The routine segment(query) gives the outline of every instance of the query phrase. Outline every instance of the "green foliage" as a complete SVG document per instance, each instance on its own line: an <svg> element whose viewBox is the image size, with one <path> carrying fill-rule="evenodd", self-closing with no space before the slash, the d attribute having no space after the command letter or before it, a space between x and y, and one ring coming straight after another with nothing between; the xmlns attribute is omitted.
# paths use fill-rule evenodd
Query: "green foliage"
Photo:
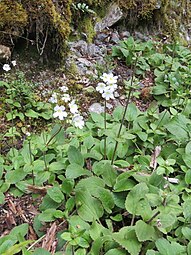
<svg viewBox="0 0 191 255"><path fill-rule="evenodd" d="M190 93L185 93L182 104L173 104L176 100L166 96L170 103L164 106L156 94L157 103L151 104L147 111L141 112L132 102L128 105L126 114L122 120L124 109L121 105L111 113L105 116L101 114L91 113L86 122L86 127L79 129L70 126L64 129L61 125L56 125L52 131L48 130L39 135L34 135L26 138L20 150L13 148L5 155L0 157L0 200L4 201L4 193L9 192L15 196L29 192L29 184L41 187L46 186L46 193L39 207L40 213L35 217L34 224L35 231L39 237L45 234L42 225L54 222L67 223L67 227L59 233L58 244L58 251L63 250L65 254L82 254L97 255L103 253L108 255L117 254L121 255L126 254L136 255L140 254L191 254L191 246L190 242L191 206L190 191L191 177L190 166L191 138L190 101ZM25 253L27 225L22 225L12 230L10 234L0 239L0 253L10 254L10 245ZM153 49L148 42L143 45L136 42L137 52L142 51L148 63L152 63L151 69L155 74L159 64L168 64ZM41 249L29 249L26 254L50 254ZM156 81L156 87L159 94L162 87ZM168 90L175 87L169 86L166 90L169 95L174 93ZM117 141L118 147L114 155L114 149ZM132 62L136 51L132 50ZM181 72L179 77L184 77L185 73ZM139 72L137 77L143 75ZM161 151L157 155L157 149ZM106 154L104 149L106 144ZM18 231L22 237L18 236Z"/></svg>

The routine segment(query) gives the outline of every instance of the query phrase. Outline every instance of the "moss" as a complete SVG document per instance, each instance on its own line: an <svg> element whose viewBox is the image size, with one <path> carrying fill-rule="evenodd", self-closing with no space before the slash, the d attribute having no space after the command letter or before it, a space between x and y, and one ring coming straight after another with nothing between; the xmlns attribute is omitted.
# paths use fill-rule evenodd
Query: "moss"
<svg viewBox="0 0 191 255"><path fill-rule="evenodd" d="M94 37L96 33L95 32L93 22L92 17L85 17L80 24L80 30L85 33L87 37L86 39L88 43L92 43Z"/></svg>
<svg viewBox="0 0 191 255"><path fill-rule="evenodd" d="M22 4L15 1L7 0L2 0L0 3L0 31L1 29L0 38L0 42L2 43L6 42L8 38L12 37L12 39L16 36L20 36L23 32L28 22L28 15L26 11L23 7Z"/></svg>

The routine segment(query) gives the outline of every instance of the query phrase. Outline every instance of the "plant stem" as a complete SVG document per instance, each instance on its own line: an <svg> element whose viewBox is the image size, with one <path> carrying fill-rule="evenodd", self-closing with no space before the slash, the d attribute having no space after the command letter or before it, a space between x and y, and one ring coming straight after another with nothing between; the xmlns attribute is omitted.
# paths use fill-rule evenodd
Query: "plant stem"
<svg viewBox="0 0 191 255"><path fill-rule="evenodd" d="M105 98L104 105L104 128L106 132L106 100ZM106 135L104 135L104 158L106 161Z"/></svg>
<svg viewBox="0 0 191 255"><path fill-rule="evenodd" d="M29 143L29 149L30 161L31 166L32 164L32 157L31 146L30 139L28 145ZM32 168L32 181L33 185L35 185L34 176L34 172Z"/></svg>
<svg viewBox="0 0 191 255"><path fill-rule="evenodd" d="M120 135L122 128L125 118L125 117L128 107L130 101L131 93L133 88L132 87L135 73L136 67L136 65L138 57L137 57L135 61L135 62L131 78L130 86L128 95L125 108L123 114L121 122L117 136L117 142L116 140L114 151L112 157L111 164L113 165L114 160L118 145L118 139L120 136Z"/></svg>
<svg viewBox="0 0 191 255"><path fill-rule="evenodd" d="M46 146L48 146L55 136L61 131L62 127L61 125L59 129L58 130L58 131L55 132L46 144Z"/></svg>

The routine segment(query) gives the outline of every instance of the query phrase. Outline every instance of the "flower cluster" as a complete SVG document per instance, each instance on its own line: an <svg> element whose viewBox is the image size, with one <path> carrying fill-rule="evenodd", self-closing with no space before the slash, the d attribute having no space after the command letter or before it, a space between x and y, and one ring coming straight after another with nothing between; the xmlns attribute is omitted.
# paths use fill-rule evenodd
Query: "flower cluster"
<svg viewBox="0 0 191 255"><path fill-rule="evenodd" d="M2 68L3 68L3 70L7 72L11 70L11 66L8 64L4 64ZM12 66L16 66L16 60L12 60L14 61L11 61Z"/></svg>
<svg viewBox="0 0 191 255"><path fill-rule="evenodd" d="M96 90L102 94L102 96L105 100L114 99L114 93L117 88L117 82L118 76L115 76L111 73L105 73L100 77L102 80L102 82L99 82L96 88Z"/></svg>
<svg viewBox="0 0 191 255"><path fill-rule="evenodd" d="M74 126L81 129L83 128L85 123L84 122L83 118L80 114L78 108L78 107L74 99L72 98L68 92L68 88L67 86L63 86L59 88L60 90L59 94L58 92L54 92L49 99L49 102L55 104L53 116L55 118L59 118L57 119L63 120L67 117L71 118L71 121Z"/></svg>

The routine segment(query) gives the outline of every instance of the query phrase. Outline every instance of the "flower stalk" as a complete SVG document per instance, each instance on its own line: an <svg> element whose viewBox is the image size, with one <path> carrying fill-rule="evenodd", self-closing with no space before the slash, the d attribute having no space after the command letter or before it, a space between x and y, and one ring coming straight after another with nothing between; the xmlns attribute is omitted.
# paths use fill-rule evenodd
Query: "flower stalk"
<svg viewBox="0 0 191 255"><path fill-rule="evenodd" d="M131 79L129 91L127 98L125 107L122 118L120 126L118 132L116 141L112 157L111 164L112 166L114 161L118 145L118 140L120 136L121 131L125 120L125 116L128 108L129 102L130 104L130 99L133 88L133 83L136 67L136 65L138 57L136 57L135 63L134 65L132 74Z"/></svg>

